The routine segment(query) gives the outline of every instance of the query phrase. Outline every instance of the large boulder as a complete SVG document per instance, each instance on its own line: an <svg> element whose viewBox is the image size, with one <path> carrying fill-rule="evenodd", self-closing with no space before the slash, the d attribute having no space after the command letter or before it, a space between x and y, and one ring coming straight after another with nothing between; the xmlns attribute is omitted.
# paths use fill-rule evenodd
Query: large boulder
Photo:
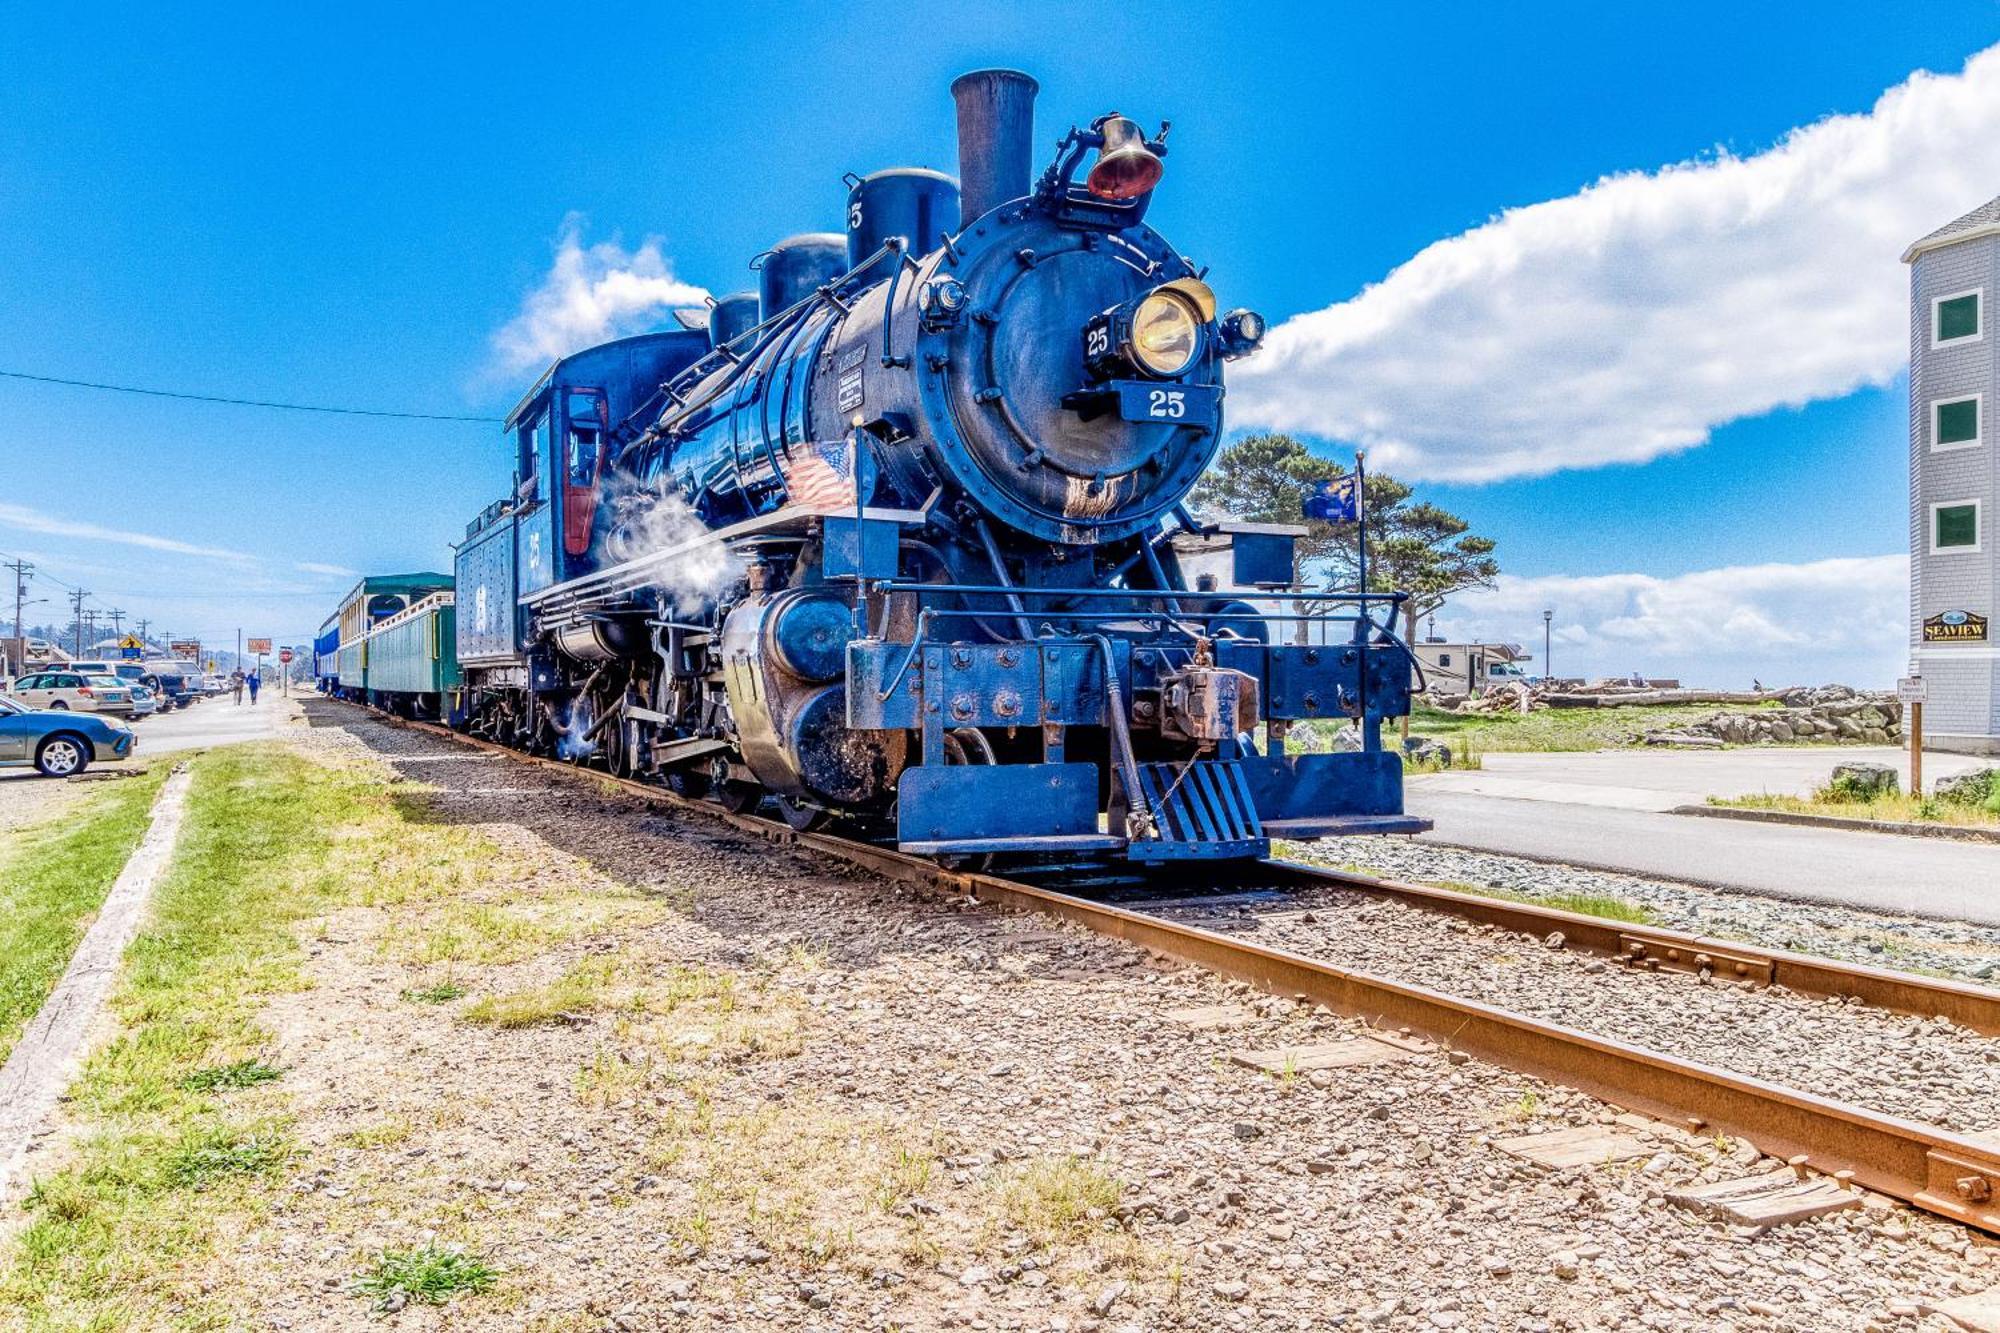
<svg viewBox="0 0 2000 1333"><path fill-rule="evenodd" d="M1990 767L1942 778L1933 785L1932 794L1937 800L1949 803L1976 806L1984 805L2000 791L2000 768Z"/></svg>
<svg viewBox="0 0 2000 1333"><path fill-rule="evenodd" d="M1410 763L1420 766L1447 768L1452 764L1453 753L1448 743L1434 738L1411 736L1403 742L1404 753Z"/></svg>
<svg viewBox="0 0 2000 1333"><path fill-rule="evenodd" d="M1868 763L1843 763L1833 769L1826 793L1838 799L1861 801L1871 801L1882 797L1895 795L1900 791L1897 770L1884 765Z"/></svg>

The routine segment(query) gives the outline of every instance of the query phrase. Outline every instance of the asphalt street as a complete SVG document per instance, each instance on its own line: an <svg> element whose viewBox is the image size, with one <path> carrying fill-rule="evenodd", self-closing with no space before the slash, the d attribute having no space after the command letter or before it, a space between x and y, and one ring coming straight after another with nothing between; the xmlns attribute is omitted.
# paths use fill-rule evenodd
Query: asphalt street
<svg viewBox="0 0 2000 1333"><path fill-rule="evenodd" d="M1413 782L1406 801L1412 812L1434 820L1435 829L1418 839L1598 869L1627 871L1695 884L1888 912L2000 925L2000 846L1893 835L1735 822L1576 802L1496 796L1445 790Z"/></svg>

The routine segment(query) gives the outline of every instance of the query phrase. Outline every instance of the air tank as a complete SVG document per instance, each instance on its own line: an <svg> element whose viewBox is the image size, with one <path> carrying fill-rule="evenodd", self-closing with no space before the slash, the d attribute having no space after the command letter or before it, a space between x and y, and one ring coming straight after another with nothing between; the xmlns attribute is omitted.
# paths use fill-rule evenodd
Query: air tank
<svg viewBox="0 0 2000 1333"><path fill-rule="evenodd" d="M779 242L763 255L756 264L759 274L760 320L766 321L812 294L817 288L843 275L848 269L846 238L834 233L813 233L794 236Z"/></svg>
<svg viewBox="0 0 2000 1333"><path fill-rule="evenodd" d="M899 236L908 241L910 254L921 256L938 247L944 234L957 225L959 218L959 193L957 183L941 172L918 168L894 168L851 180L847 209L847 253L849 268L854 268L878 251L888 237Z"/></svg>
<svg viewBox="0 0 2000 1333"><path fill-rule="evenodd" d="M711 345L717 347L727 344L758 324L760 316L760 297L758 291L743 291L720 297L710 309L708 326Z"/></svg>
<svg viewBox="0 0 2000 1333"><path fill-rule="evenodd" d="M1030 76L1014 70L990 69L966 73L953 82L951 89L957 108L962 228L999 205L1028 194L1033 170L1033 107L1039 84Z"/></svg>

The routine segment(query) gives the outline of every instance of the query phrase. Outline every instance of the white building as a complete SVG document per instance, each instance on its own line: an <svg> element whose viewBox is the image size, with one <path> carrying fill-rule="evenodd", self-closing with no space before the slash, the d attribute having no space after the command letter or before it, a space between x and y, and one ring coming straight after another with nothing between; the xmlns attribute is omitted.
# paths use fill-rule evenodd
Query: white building
<svg viewBox="0 0 2000 1333"><path fill-rule="evenodd" d="M1996 496L1995 430L1988 425L1989 412L2000 400L1995 364L2000 335L1992 328L1991 301L2000 291L2000 199L1996 199L1915 242L1902 257L1911 267L1912 316L1910 370L1911 657L1926 680L1925 744L1965 752L2000 753L2000 652L1988 631L2000 578L2000 543L1992 527L2000 504Z"/></svg>

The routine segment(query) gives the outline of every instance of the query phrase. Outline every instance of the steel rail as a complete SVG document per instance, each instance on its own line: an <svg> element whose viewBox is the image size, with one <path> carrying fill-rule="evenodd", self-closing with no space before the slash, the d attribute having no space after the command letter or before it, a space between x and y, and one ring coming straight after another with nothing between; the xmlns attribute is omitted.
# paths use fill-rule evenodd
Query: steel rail
<svg viewBox="0 0 2000 1333"><path fill-rule="evenodd" d="M1709 972L1718 980L1780 986L1805 994L1853 999L1880 1008L1927 1017L1944 1017L1961 1026L1989 1035L2000 1035L2000 989L1799 954L1543 906L1284 860L1266 862L1286 888L1330 884L1486 925L1542 937L1560 931L1565 947L1613 958L1630 967L1652 971Z"/></svg>
<svg viewBox="0 0 2000 1333"><path fill-rule="evenodd" d="M1408 1028L1438 1044L1699 1132L1742 1136L1768 1155L1783 1157L1989 1233L2000 1234L2000 1146L1453 996L1139 912L985 874L951 871L922 858L688 800L666 790L517 751L437 725L391 720L523 763L591 776L654 803L697 812L775 843L805 847L904 882L982 904L1048 915L1275 994L1306 1000L1374 1024Z"/></svg>

